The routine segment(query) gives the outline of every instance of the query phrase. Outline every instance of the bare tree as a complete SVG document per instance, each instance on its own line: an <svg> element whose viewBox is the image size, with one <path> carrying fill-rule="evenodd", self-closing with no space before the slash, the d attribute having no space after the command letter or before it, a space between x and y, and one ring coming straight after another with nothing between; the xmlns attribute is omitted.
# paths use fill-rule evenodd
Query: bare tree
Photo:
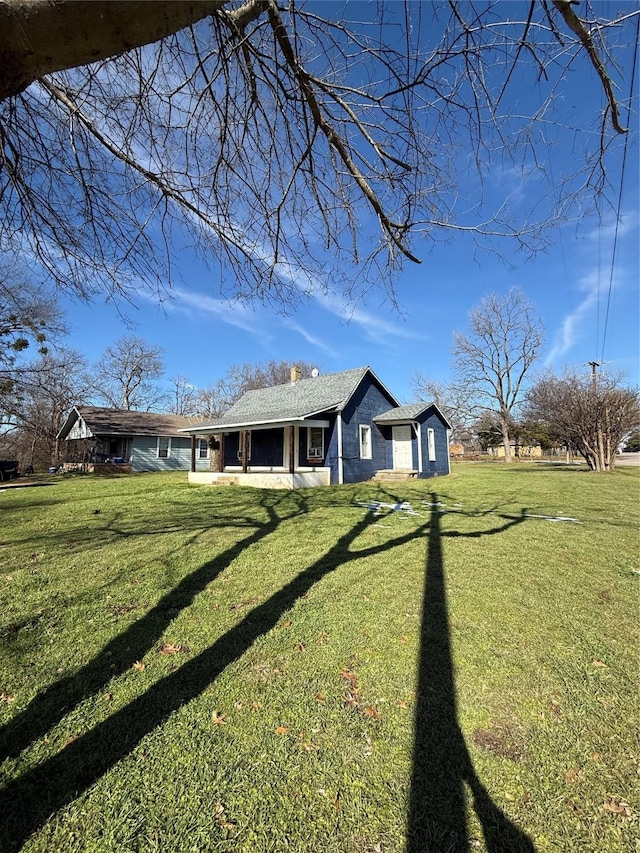
<svg viewBox="0 0 640 853"><path fill-rule="evenodd" d="M582 456L592 471L609 471L614 469L617 449L628 432L640 426L640 393L637 388L624 387L621 376L602 373L597 376L588 377L575 371L567 371L561 378L551 375L541 378L526 393L525 416L529 421L538 425L569 448Z"/></svg>
<svg viewBox="0 0 640 853"><path fill-rule="evenodd" d="M54 339L65 331L57 301L54 296L28 278L27 274L15 267L4 266L0 271L0 394L8 392L20 371L27 369L25 357L32 354L34 345L39 355L46 355L48 348L48 339ZM33 358L30 369L34 369Z"/></svg>
<svg viewBox="0 0 640 853"><path fill-rule="evenodd" d="M165 405L165 391L154 382L163 374L162 347L147 344L144 340L134 336L124 336L111 346L107 347L100 360L94 368L95 394L110 407L129 410L153 411Z"/></svg>
<svg viewBox="0 0 640 853"><path fill-rule="evenodd" d="M569 0L529 3L515 20L509 4L421 3L358 5L359 22L344 19L350 8L268 0L210 0L183 2L5 0L0 6L1 111L0 116L0 249L31 252L59 285L83 295L129 293L142 282L163 292L170 275L174 237L188 231L194 249L230 271L230 292L239 297L273 298L281 304L329 285L355 295L375 278L390 276L407 260L418 261L415 244L460 232L484 237L511 236L530 251L544 243L543 225L571 214L574 199L582 211L605 186L607 158L617 156L613 139L625 130L614 88L621 83L616 63L635 42L635 9L580 18ZM527 183L528 211L522 215L503 193L495 206L482 192L483 179L509 170L537 178ZM578 66L592 73L591 121L571 119L563 89ZM560 161L545 171L544 157L556 145L573 151L571 173L560 174ZM523 86L540 93L525 113L519 94ZM460 189L469 179L469 167L476 167L471 206ZM604 93L606 109L601 111L598 89Z"/></svg>
<svg viewBox="0 0 640 853"><path fill-rule="evenodd" d="M177 375L169 378L170 389L167 395L169 403L167 408L170 413L185 417L192 417L198 414L198 391L186 376L181 375Z"/></svg>
<svg viewBox="0 0 640 853"><path fill-rule="evenodd" d="M215 419L223 414L247 391L284 384L291 381L291 363L287 361L271 361L263 363L246 363L231 366L225 375L214 383L198 391L196 407L198 417L205 421ZM295 363L300 372L300 378L309 377L315 366L298 359Z"/></svg>
<svg viewBox="0 0 640 853"><path fill-rule="evenodd" d="M475 414L476 418L483 412L490 411L495 413L501 432L506 462L512 462L510 427L515 409L520 400L523 380L537 357L543 342L543 328L541 320L535 315L533 306L519 288L512 288L504 297L491 293L471 310L469 317L470 335L454 334L454 346L456 379L455 386L468 414Z"/></svg>
<svg viewBox="0 0 640 853"><path fill-rule="evenodd" d="M476 444L476 436L474 428L476 417L469 409L466 389L460 388L454 384L431 380L419 371L416 371L412 378L412 386L414 395L417 400L427 403L435 403L445 415L451 424L450 443L459 443L471 450Z"/></svg>
<svg viewBox="0 0 640 853"><path fill-rule="evenodd" d="M85 359L79 352L65 348L59 348L55 351L43 354L17 375L10 392L0 397L3 426L2 434L6 446L11 446L23 469L30 465L35 468L46 468L58 462L58 446L56 437L71 406L88 400L90 383Z"/></svg>

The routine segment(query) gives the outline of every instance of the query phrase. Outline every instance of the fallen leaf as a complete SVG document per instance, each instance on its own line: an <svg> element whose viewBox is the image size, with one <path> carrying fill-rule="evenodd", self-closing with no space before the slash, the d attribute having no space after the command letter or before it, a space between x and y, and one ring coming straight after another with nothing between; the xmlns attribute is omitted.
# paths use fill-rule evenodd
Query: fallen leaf
<svg viewBox="0 0 640 853"><path fill-rule="evenodd" d="M358 679L357 674L351 671L341 670L340 673L341 678L347 681L349 681L353 689L355 689L357 685L357 681Z"/></svg>
<svg viewBox="0 0 640 853"><path fill-rule="evenodd" d="M105 693L104 696L104 700L108 702L110 702L112 698L112 694L110 693Z"/></svg>
<svg viewBox="0 0 640 853"><path fill-rule="evenodd" d="M212 725L216 726L217 725L226 725L226 720L224 715L220 714L216 711L214 711L212 717Z"/></svg>
<svg viewBox="0 0 640 853"><path fill-rule="evenodd" d="M258 710L263 708L263 704L256 701L253 701L249 707L253 710Z"/></svg>
<svg viewBox="0 0 640 853"><path fill-rule="evenodd" d="M290 627L292 623L291 624L291 620L286 620L283 624L283 626L282 627L286 629Z"/></svg>
<svg viewBox="0 0 640 853"><path fill-rule="evenodd" d="M408 641L406 636L400 636L399 638L399 642L404 645L406 645Z"/></svg>
<svg viewBox="0 0 640 853"><path fill-rule="evenodd" d="M334 799L334 810L337 814L340 810L340 794L341 793L337 792Z"/></svg>
<svg viewBox="0 0 640 853"><path fill-rule="evenodd" d="M242 709L243 705L244 704L240 701L236 701L234 704L234 709L237 710L238 710Z"/></svg>
<svg viewBox="0 0 640 853"><path fill-rule="evenodd" d="M305 652L307 648L305 644L301 641L296 644L296 648L301 652Z"/></svg>
<svg viewBox="0 0 640 853"><path fill-rule="evenodd" d="M158 650L159 653L163 655L171 655L181 653L189 653L191 649L187 646L183 645L178 645L170 643L164 643Z"/></svg>
<svg viewBox="0 0 640 853"><path fill-rule="evenodd" d="M320 703L325 703L326 700L325 699L324 695L320 693L319 692L316 696L316 701L318 701Z"/></svg>
<svg viewBox="0 0 640 853"><path fill-rule="evenodd" d="M556 718L560 718L563 716L561 708L556 703L552 701L550 707L551 712Z"/></svg>
<svg viewBox="0 0 640 853"><path fill-rule="evenodd" d="M318 637L317 642L320 645L325 645L329 638L329 634L325 632L321 632Z"/></svg>
<svg viewBox="0 0 640 853"><path fill-rule="evenodd" d="M371 718L375 720L380 720L381 716L376 706L367 706L363 711L363 716Z"/></svg>
<svg viewBox="0 0 640 853"><path fill-rule="evenodd" d="M617 797L607 794L605 798L605 802L603 806L604 810L618 816L621 816L627 819L632 819L633 813L627 802Z"/></svg>
<svg viewBox="0 0 640 853"><path fill-rule="evenodd" d="M4 691L0 691L0 701L2 701L8 704L9 703L13 702L15 700L15 696Z"/></svg>
<svg viewBox="0 0 640 853"><path fill-rule="evenodd" d="M576 767L570 769L565 772L565 781L570 784L575 782L579 779L582 774L580 768Z"/></svg>
<svg viewBox="0 0 640 853"><path fill-rule="evenodd" d="M319 746L313 742L312 741L308 741L303 743L302 746L305 751L309 752L320 749L319 748Z"/></svg>
<svg viewBox="0 0 640 853"><path fill-rule="evenodd" d="M285 734L289 732L289 727L283 726L279 726L275 728L275 733L280 735Z"/></svg>
<svg viewBox="0 0 640 853"><path fill-rule="evenodd" d="M358 701L356 697L352 694L348 693L343 700L345 704L351 707L358 707Z"/></svg>
<svg viewBox="0 0 640 853"><path fill-rule="evenodd" d="M607 668L606 664L600 660L596 659L595 659L591 662L593 666L601 668Z"/></svg>
<svg viewBox="0 0 640 853"><path fill-rule="evenodd" d="M62 749L64 749L76 741L80 739L81 736L77 734L68 737L65 741L62 746Z"/></svg>
<svg viewBox="0 0 640 853"><path fill-rule="evenodd" d="M408 709L408 707L409 707L407 702L400 699L397 703L397 707L403 709Z"/></svg>
<svg viewBox="0 0 640 853"><path fill-rule="evenodd" d="M136 661L132 666L132 668L136 670L141 672L145 670L145 664L139 661Z"/></svg>

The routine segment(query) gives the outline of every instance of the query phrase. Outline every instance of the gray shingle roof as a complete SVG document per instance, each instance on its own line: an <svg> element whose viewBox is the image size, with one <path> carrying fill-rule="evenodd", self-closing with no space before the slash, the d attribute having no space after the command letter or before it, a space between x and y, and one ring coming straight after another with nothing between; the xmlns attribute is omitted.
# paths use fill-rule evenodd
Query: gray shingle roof
<svg viewBox="0 0 640 853"><path fill-rule="evenodd" d="M431 403L426 404L423 402L395 407L375 417L374 420L377 423L385 422L390 423L396 421L409 420L413 420L432 405Z"/></svg>
<svg viewBox="0 0 640 853"><path fill-rule="evenodd" d="M186 418L175 415L114 409L88 406L76 406L75 408L94 435L135 435L158 436L180 436L180 430L191 425L192 421ZM75 421L72 412L60 433L60 437L64 437L65 428L67 433Z"/></svg>
<svg viewBox="0 0 640 853"><path fill-rule="evenodd" d="M373 418L374 422L378 424L382 423L390 424L399 423L416 420L427 410L432 409L437 413L446 427L450 429L452 428L451 424L448 419L435 403L428 403L421 402L397 407L388 410Z"/></svg>
<svg viewBox="0 0 640 853"><path fill-rule="evenodd" d="M221 418L211 423L198 425L198 430L208 430L213 427L222 427L230 425L264 423L304 418L325 412L341 411L347 403L370 368L361 367L355 369L298 380L294 383L249 391Z"/></svg>

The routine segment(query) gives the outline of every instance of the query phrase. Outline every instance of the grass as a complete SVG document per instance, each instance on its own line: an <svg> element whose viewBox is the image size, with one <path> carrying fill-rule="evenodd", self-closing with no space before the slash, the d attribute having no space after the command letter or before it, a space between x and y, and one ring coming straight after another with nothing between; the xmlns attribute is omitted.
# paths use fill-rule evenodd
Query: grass
<svg viewBox="0 0 640 853"><path fill-rule="evenodd" d="M184 474L58 479L53 486L0 492L0 752L3 788L0 797L0 851L75 851L313 851L369 853L448 851L630 851L640 846L638 786L638 471L631 469L598 476L574 467L458 465L450 478L389 486L366 484L293 492L188 486ZM378 515L360 504L375 500L390 504L409 500L416 514L385 509ZM559 522L531 516L569 516L581 522Z"/></svg>

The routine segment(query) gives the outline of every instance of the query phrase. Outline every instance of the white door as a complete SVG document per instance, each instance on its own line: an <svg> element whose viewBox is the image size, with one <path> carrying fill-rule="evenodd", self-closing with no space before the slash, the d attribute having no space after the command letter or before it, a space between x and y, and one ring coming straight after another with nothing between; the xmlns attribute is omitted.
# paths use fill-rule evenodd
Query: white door
<svg viewBox="0 0 640 853"><path fill-rule="evenodd" d="M392 428L393 450L393 469L413 469L412 450L412 431L410 425L402 426L395 426Z"/></svg>

